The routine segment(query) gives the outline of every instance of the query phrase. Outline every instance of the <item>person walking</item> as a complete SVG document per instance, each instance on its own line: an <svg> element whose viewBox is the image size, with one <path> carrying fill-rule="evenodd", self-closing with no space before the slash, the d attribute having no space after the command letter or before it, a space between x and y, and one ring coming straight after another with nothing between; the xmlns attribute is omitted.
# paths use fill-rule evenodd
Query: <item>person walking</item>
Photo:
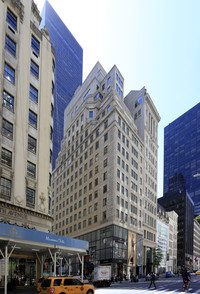
<svg viewBox="0 0 200 294"><path fill-rule="evenodd" d="M149 287L148 288L150 289L152 285L153 284L156 290L155 278L155 274L152 272L151 271L151 275L150 282L151 280Z"/></svg>

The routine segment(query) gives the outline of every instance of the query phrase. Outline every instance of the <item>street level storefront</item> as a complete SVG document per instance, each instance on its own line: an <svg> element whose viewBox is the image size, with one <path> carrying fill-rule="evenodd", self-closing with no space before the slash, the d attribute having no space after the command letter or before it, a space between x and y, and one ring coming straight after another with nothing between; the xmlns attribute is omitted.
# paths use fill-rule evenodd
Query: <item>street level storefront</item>
<svg viewBox="0 0 200 294"><path fill-rule="evenodd" d="M71 260L75 255L79 260L82 268L81 273L83 276L84 262L84 256L86 255L88 247L88 242L42 232L2 223L0 223L0 286L4 286L4 293L7 294L7 284L15 277L20 285L33 284L40 276L47 275L56 275L57 273L62 274L63 264L68 267L68 274L70 274L71 268Z"/></svg>
<svg viewBox="0 0 200 294"><path fill-rule="evenodd" d="M111 265L112 273L112 278L119 277L125 277L130 278L131 273L135 275L136 274L142 274L142 235L128 230L119 226L115 225L110 225L94 231L87 233L78 237L89 242L89 255L85 262L86 274L90 276L95 266L100 265Z"/></svg>

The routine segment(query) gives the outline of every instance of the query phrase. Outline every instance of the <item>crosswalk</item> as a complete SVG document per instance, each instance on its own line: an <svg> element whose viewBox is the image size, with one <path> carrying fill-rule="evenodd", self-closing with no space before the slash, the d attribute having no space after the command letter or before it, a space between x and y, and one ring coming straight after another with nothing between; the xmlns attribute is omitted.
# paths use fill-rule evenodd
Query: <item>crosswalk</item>
<svg viewBox="0 0 200 294"><path fill-rule="evenodd" d="M180 292L180 289L169 290L165 289L161 290L161 289L152 290L146 289L120 289L122 290L116 289L107 289L103 288L105 289L96 289L95 292L97 294L145 294L149 293L154 294L171 294L176 293L182 294L186 292ZM186 293L191 293L200 294L200 290L193 290L192 288Z"/></svg>
<svg viewBox="0 0 200 294"><path fill-rule="evenodd" d="M163 287L159 287L156 289L129 289L122 289L102 288L96 289L95 292L97 294L149 294L147 293L156 294L170 294L177 293L181 294L185 293L180 290L180 287L176 289L170 290ZM200 294L200 289L198 289L198 290L191 287L188 291L187 293L191 293Z"/></svg>

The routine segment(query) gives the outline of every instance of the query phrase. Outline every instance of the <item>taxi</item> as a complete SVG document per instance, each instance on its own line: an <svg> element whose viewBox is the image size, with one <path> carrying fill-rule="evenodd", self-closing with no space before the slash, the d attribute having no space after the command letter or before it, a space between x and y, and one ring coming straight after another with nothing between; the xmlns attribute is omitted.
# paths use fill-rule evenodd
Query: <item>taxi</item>
<svg viewBox="0 0 200 294"><path fill-rule="evenodd" d="M48 278L48 276L42 276L44 277L40 277L37 283L37 292L40 293L41 289L41 285L44 279Z"/></svg>
<svg viewBox="0 0 200 294"><path fill-rule="evenodd" d="M47 279L43 280L41 287L41 289L40 294L89 294L93 294L95 293L94 286L89 284L84 284L80 279L73 277L48 277Z"/></svg>

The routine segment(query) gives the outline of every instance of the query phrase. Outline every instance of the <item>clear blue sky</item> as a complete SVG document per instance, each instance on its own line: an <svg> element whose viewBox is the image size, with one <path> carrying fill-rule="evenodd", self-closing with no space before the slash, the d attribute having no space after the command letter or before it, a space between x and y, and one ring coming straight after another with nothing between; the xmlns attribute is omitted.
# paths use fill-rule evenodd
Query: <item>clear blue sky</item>
<svg viewBox="0 0 200 294"><path fill-rule="evenodd" d="M125 95L132 90L138 90L145 86L153 101L161 117L159 125L158 192L158 197L161 197L163 192L163 155L164 127L198 103L200 95L200 19L199 15L200 9L200 0L103 0L99 1L95 0L49 0L49 1L63 21L82 47L83 49L83 81L98 60L108 72L115 63L125 79ZM40 11L45 0L35 0Z"/></svg>

